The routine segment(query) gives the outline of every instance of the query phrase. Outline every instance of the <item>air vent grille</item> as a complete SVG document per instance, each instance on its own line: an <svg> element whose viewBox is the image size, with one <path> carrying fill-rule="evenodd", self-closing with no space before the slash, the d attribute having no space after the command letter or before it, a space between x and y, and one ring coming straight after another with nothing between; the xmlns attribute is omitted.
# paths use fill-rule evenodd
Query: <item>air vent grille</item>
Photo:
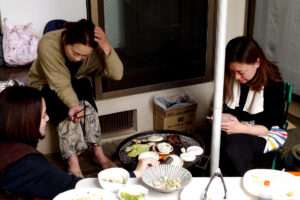
<svg viewBox="0 0 300 200"><path fill-rule="evenodd" d="M102 138L107 138L119 136L123 136L137 131L136 114L136 110L132 110L128 111L121 112L105 115L99 116L100 123L102 135Z"/></svg>

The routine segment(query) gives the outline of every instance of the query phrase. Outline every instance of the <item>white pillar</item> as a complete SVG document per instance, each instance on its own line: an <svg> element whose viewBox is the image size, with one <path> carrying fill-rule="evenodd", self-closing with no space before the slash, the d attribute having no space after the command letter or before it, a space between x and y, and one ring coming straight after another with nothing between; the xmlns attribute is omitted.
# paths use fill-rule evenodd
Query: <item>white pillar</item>
<svg viewBox="0 0 300 200"><path fill-rule="evenodd" d="M214 102L213 115L214 117L212 129L211 155L211 159L210 174L212 175L219 166L220 150L221 125L222 106L223 102L223 96L224 74L225 57L226 39L226 30L227 14L227 10L228 0L217 0L217 17L216 38L215 59L214 88Z"/></svg>

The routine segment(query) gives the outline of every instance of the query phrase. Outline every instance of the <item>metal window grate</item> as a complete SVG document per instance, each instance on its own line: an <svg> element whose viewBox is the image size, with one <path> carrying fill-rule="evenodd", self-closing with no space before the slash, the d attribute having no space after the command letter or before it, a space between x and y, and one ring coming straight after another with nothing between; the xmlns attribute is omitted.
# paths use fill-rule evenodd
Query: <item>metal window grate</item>
<svg viewBox="0 0 300 200"><path fill-rule="evenodd" d="M131 111L126 111L100 116L99 117L102 135L102 138L109 138L113 137L126 135L137 131L136 114L136 110L129 110Z"/></svg>

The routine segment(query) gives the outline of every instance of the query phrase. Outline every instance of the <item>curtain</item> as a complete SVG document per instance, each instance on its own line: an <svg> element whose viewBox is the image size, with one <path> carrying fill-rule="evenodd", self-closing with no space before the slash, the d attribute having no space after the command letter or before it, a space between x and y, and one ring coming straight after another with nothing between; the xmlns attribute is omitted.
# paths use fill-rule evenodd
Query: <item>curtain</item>
<svg viewBox="0 0 300 200"><path fill-rule="evenodd" d="M294 84L294 93L300 96L300 24L300 0L256 0L254 24L253 37L261 46L269 59L277 63L279 67L284 80Z"/></svg>

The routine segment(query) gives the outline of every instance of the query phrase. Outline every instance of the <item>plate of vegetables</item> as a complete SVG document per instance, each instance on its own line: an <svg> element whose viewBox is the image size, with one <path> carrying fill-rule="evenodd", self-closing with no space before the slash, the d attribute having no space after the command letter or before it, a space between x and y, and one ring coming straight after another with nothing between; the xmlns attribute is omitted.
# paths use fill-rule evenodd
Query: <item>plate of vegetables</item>
<svg viewBox="0 0 300 200"><path fill-rule="evenodd" d="M129 185L119 190L118 194L118 198L121 200L143 200L147 199L148 193L148 189L140 185Z"/></svg>

